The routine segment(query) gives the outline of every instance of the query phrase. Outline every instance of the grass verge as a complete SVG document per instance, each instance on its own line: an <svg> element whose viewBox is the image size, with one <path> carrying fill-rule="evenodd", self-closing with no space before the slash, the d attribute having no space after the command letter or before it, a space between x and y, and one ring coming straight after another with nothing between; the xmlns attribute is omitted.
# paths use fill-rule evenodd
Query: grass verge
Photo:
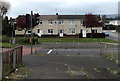
<svg viewBox="0 0 120 81"><path fill-rule="evenodd" d="M106 38L39 38L38 42L103 42L114 43L118 43L118 41L111 40Z"/></svg>

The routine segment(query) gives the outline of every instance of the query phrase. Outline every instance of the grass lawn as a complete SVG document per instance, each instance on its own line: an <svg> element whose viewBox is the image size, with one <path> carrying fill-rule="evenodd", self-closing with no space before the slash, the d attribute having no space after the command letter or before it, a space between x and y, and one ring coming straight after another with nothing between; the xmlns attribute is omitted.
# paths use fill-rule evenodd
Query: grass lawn
<svg viewBox="0 0 120 81"><path fill-rule="evenodd" d="M106 38L39 38L38 42L103 42L114 43L118 43L118 41L111 40Z"/></svg>

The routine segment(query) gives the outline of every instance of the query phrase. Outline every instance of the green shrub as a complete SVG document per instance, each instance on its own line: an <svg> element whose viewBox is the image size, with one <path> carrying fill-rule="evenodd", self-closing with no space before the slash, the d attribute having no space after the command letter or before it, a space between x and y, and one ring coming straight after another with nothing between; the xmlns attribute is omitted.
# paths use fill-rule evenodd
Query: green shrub
<svg viewBox="0 0 120 81"><path fill-rule="evenodd" d="M117 26L116 29L117 32L120 32L120 26Z"/></svg>

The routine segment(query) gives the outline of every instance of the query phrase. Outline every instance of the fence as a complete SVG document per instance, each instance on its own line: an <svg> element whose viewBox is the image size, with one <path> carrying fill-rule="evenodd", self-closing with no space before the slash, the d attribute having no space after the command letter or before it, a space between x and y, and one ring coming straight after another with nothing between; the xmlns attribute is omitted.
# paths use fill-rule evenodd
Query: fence
<svg viewBox="0 0 120 81"><path fill-rule="evenodd" d="M113 62L118 63L118 55L119 51L118 53L119 49L119 44L107 43L101 43L101 55L104 56L110 60L115 61Z"/></svg>
<svg viewBox="0 0 120 81"><path fill-rule="evenodd" d="M8 51L9 50L13 48L9 47L2 46L1 51L2 52Z"/></svg>
<svg viewBox="0 0 120 81"><path fill-rule="evenodd" d="M2 77L3 77L12 71L17 67L22 64L22 51L23 47L21 46L20 46L13 48L11 48L7 49L9 48L4 48L3 52L1 53L2 55Z"/></svg>

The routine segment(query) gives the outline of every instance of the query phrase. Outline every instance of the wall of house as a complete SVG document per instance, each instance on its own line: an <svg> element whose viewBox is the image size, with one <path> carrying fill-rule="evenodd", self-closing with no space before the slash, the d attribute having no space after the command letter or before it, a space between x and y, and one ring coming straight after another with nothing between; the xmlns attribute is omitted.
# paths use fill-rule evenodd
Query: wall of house
<svg viewBox="0 0 120 81"><path fill-rule="evenodd" d="M76 33L74 34L80 33L80 29L83 28L82 24L79 22L81 21L76 19L75 22L75 24L70 24L70 21L66 19L65 21L64 19L64 24L59 24L59 20L54 20L52 25L50 25L48 24L48 20L43 20L43 24L40 24L36 26L33 30L35 33L36 35L37 33L38 28L39 29L43 30L43 34L45 35L48 34L48 29L53 29L53 33L54 35L58 34L58 30L63 29L64 29L64 33L68 35L72 35L69 33L69 29L75 29ZM56 22L56 23L55 24L55 22Z"/></svg>
<svg viewBox="0 0 120 81"><path fill-rule="evenodd" d="M23 30L19 31L17 28L15 31L15 35L24 35L25 31ZM32 33L27 32L32 30L28 30L26 33L26 35L30 35Z"/></svg>
<svg viewBox="0 0 120 81"><path fill-rule="evenodd" d="M79 35L81 32L81 30L86 30L86 33L91 33L91 28L87 28L83 27L81 21L78 19L73 20L76 22L74 24L70 24L70 19L64 19L64 23L63 24L59 24L59 20L55 19L57 20L53 20L53 24L49 25L51 24L48 24L48 20L44 20L46 19L42 20L43 21L42 24L40 24L34 27L33 29L33 33L37 35L38 35L38 29L41 30L43 30L43 34L41 35L55 35L56 36L57 34L57 37L59 33L58 30L63 29L64 30L64 34L67 35L71 36L74 35ZM102 33L102 27L93 27L92 30L97 30L97 33ZM20 34L24 35L24 30L21 31L15 30L15 34L18 35L22 35ZM75 29L75 33L74 34L70 34L69 31L69 29ZM53 29L53 33L51 34L48 33L48 29ZM28 32L25 34L29 35L32 33L28 33Z"/></svg>

